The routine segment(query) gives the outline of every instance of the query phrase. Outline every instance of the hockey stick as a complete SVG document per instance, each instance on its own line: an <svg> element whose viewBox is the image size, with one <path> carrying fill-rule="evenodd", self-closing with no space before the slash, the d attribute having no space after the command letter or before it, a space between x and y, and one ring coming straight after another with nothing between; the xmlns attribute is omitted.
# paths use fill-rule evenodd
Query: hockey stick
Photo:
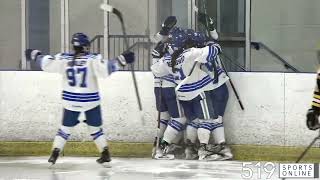
<svg viewBox="0 0 320 180"><path fill-rule="evenodd" d="M301 160L306 154L313 145L319 138L320 140L320 129L319 131L319 135L316 137L314 139L304 151L298 158L295 163L299 163Z"/></svg>
<svg viewBox="0 0 320 180"><path fill-rule="evenodd" d="M242 110L244 110L244 105L243 107L242 101L241 101L237 91L231 79L231 78L228 73L225 67L223 62L220 60L222 67L224 70L226 74L229 78L229 82L233 90L235 95ZM208 33L209 34L210 34L208 29L206 29ZM204 15L207 16L206 12ZM206 24L205 27L207 27Z"/></svg>
<svg viewBox="0 0 320 180"><path fill-rule="evenodd" d="M105 3L102 3L100 6L100 7L103 11L108 12L115 14L118 18L121 24L122 31L124 36L125 46L126 49L129 49L129 42L127 36L125 27L122 14L118 9L112 7L112 6ZM134 66L132 62L131 64L131 74L132 76L135 89L137 100L140 112L140 117L142 121L142 125L143 124L145 123L144 119L144 115L143 111L140 97L138 87L136 78L134 70Z"/></svg>
<svg viewBox="0 0 320 180"><path fill-rule="evenodd" d="M229 82L233 90L235 95L242 110L244 110L244 107L241 100L233 83L230 76L229 76L228 72L225 67L223 62L221 61L220 60L223 70L224 68L224 70L226 74L229 78Z"/></svg>
<svg viewBox="0 0 320 180"><path fill-rule="evenodd" d="M155 140L154 147L155 147L154 151L152 155L153 160L154 159L158 148L159 148L160 142L160 122L161 114L160 110L158 110L157 123L157 137L156 135ZM159 90L160 90L159 94L160 100L159 99L159 104L161 107L162 99L162 80L160 77L160 85Z"/></svg>

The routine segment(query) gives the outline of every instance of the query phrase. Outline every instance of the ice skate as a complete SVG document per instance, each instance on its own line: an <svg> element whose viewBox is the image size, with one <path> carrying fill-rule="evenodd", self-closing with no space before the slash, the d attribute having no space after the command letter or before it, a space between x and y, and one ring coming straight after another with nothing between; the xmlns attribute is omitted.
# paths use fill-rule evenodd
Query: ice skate
<svg viewBox="0 0 320 180"><path fill-rule="evenodd" d="M204 144L200 144L200 146L198 150L198 156L199 156L198 160L207 160L206 158L214 153L211 153L213 152L208 151L206 147L208 145Z"/></svg>
<svg viewBox="0 0 320 180"><path fill-rule="evenodd" d="M173 154L170 154L171 149L170 145L166 142L162 142L160 145L160 149L159 147L156 151L156 154L154 158L158 160L173 160L175 158Z"/></svg>
<svg viewBox="0 0 320 180"><path fill-rule="evenodd" d="M218 152L208 156L207 157L206 159L209 161L216 161L231 160L233 157L233 153L232 155L231 150L228 146L227 147L225 143L223 143L219 145L221 148L222 149Z"/></svg>
<svg viewBox="0 0 320 180"><path fill-rule="evenodd" d="M58 148L54 148L49 159L48 160L49 163L52 163L53 166L55 164L57 159L58 159L60 153L60 149Z"/></svg>
<svg viewBox="0 0 320 180"><path fill-rule="evenodd" d="M102 153L101 154L100 158L96 160L97 163L105 165L109 165L108 164L111 160L110 154L108 148L109 147L105 147Z"/></svg>
<svg viewBox="0 0 320 180"><path fill-rule="evenodd" d="M190 143L192 142L189 140L187 140L185 152L185 159L188 160L193 160L198 159L198 156L196 148L194 143Z"/></svg>

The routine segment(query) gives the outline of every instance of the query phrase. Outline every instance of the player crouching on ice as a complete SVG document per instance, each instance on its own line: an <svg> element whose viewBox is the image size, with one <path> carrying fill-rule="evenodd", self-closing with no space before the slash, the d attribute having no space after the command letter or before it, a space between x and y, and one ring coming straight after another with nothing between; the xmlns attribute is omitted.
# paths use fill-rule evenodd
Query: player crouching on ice
<svg viewBox="0 0 320 180"><path fill-rule="evenodd" d="M35 61L36 65L40 67L43 71L61 74L63 77L62 85L63 89L62 93L63 105L64 108L62 124L55 137L53 144L53 150L48 162L55 164L58 157L70 135L71 128L76 126L79 123L78 118L81 112L84 112L86 117L86 122L89 128L90 134L94 141L101 155L97 162L101 164L106 162L110 162L111 160L106 139L102 127L102 121L100 103L100 99L98 87L98 78L105 78L113 72L119 70L119 65L124 66L128 63L133 63L135 58L133 52L125 52L113 60L104 60L100 54L95 54L89 53L90 42L88 36L82 33L75 33L72 37L71 43L73 46L74 53L60 53L54 56L48 55L42 55L41 51L33 49L27 49L25 53L28 60Z"/></svg>

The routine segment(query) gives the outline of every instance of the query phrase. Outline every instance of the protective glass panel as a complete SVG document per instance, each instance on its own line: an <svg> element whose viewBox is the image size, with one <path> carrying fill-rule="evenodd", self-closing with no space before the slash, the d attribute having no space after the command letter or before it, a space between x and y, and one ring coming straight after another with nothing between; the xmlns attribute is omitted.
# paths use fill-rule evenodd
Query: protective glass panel
<svg viewBox="0 0 320 180"><path fill-rule="evenodd" d="M109 4L116 8L122 13L127 35L128 47L125 43L125 40L119 19L113 14L109 14L109 24L108 47L108 58L114 58L121 54L124 51L128 49L134 52L136 56L136 60L133 66L134 69L140 71L150 71L150 60L151 62L150 50L152 49L152 45L150 39L150 32L151 34L150 26L151 22L154 26L155 13L155 9L152 9L151 5L152 1L146 0L133 0L129 1L125 0L109 0ZM131 67L128 66L123 68L123 70L129 70ZM135 6L134 10L130 9ZM139 6L136 5L139 4Z"/></svg>
<svg viewBox="0 0 320 180"><path fill-rule="evenodd" d="M38 49L44 54L49 54L53 55L61 51L61 14L61 0L30 0L26 2L26 40L27 38L26 48ZM33 62L27 62L27 69L37 70L37 66L35 66Z"/></svg>
<svg viewBox="0 0 320 180"><path fill-rule="evenodd" d="M317 54L317 45L320 41L320 14L319 9L320 5L320 1L314 0L308 1L290 0L292 1L286 0L281 1L273 0L268 1L260 0L253 0L251 3L251 37L252 41L263 43L281 57L301 72L315 72L318 65ZM251 69L253 70L266 68L267 71L281 71L280 67L270 68L274 63L268 59L261 60L261 55L254 52L251 55L252 66Z"/></svg>
<svg viewBox="0 0 320 180"><path fill-rule="evenodd" d="M69 18L69 39L71 39L72 35L75 33L80 32L84 33L88 35L90 39L96 39L98 35L103 35L104 25L103 12L99 7L101 3L101 0L69 0L68 8ZM95 50L96 52L103 53L103 40L99 41L96 41L94 45L91 46L99 46L99 49ZM72 45L71 47L69 42L69 46L70 52L72 49Z"/></svg>
<svg viewBox="0 0 320 180"><path fill-rule="evenodd" d="M204 13L213 18L217 31L219 34L219 43L222 45L223 51L222 59L226 59L225 60L226 67L228 71L243 71L245 63L245 0L197 0L196 5L200 13ZM204 25L197 20L197 30L204 32L207 31Z"/></svg>
<svg viewBox="0 0 320 180"><path fill-rule="evenodd" d="M17 70L21 68L21 0L7 0L5 1L1 1L0 10L0 30L1 34L0 37L0 70Z"/></svg>

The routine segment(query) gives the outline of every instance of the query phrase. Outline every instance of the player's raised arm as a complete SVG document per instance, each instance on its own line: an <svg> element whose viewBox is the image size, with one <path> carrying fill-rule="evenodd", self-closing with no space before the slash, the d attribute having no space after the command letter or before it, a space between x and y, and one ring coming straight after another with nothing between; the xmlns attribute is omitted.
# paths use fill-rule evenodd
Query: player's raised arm
<svg viewBox="0 0 320 180"><path fill-rule="evenodd" d="M134 52L128 51L126 51L114 59L109 60L103 59L102 59L101 55L96 56L96 57L93 62L94 72L95 70L95 75L98 77L106 77L112 73L119 70L120 68L120 66L125 66L134 62L135 60L135 56Z"/></svg>
<svg viewBox="0 0 320 180"><path fill-rule="evenodd" d="M25 54L27 60L29 61L33 61L37 68L38 68L44 71L54 73L61 73L61 72L63 68L63 61L60 59L61 55L62 54L58 54L54 56L48 55L43 55L41 51L36 49L26 49Z"/></svg>

